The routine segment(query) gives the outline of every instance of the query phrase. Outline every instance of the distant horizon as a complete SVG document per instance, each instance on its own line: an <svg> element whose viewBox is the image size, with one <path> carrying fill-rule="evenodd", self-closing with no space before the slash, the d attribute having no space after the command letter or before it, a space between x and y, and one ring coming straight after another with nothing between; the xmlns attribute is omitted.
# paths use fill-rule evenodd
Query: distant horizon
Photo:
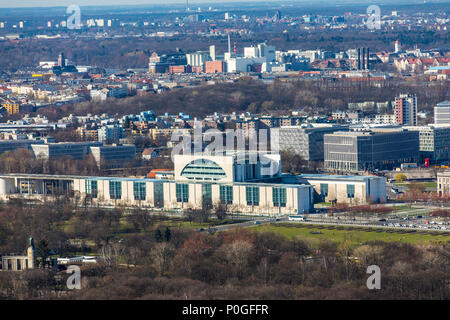
<svg viewBox="0 0 450 320"><path fill-rule="evenodd" d="M162 4L160 0L133 0L129 1L119 0L98 0L94 5L91 0L66 0L58 1L46 0L42 1L36 0L29 0L21 1L20 4L16 3L11 3L5 0L0 0L0 8L5 9L16 9L56 7L66 7L70 5L78 5L81 7L102 7L125 6L130 6L161 5L165 6L170 5L181 5L186 4L186 0L165 0ZM312 6L316 6L320 4L324 5L327 3L334 5L361 5L373 3L373 0L319 0L312 3L308 0L251 0L221 0L217 1L205 0L189 0L189 6L204 5L209 3L212 7L219 4L222 5L229 2L242 3L269 3L276 2L295 3L304 5L308 3ZM423 4L428 3L441 4L450 3L450 0L432 0L428 1L416 0L385 0L377 5L408 4Z"/></svg>

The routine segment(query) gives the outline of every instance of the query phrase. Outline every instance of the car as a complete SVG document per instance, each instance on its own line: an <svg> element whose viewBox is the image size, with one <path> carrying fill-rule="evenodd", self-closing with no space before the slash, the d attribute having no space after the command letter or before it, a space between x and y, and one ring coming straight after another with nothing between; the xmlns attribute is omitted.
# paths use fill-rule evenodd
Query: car
<svg viewBox="0 0 450 320"><path fill-rule="evenodd" d="M382 222L386 222L387 220L383 218L384 219L380 219L377 221Z"/></svg>
<svg viewBox="0 0 450 320"><path fill-rule="evenodd" d="M420 215L419 215L415 218L420 219L424 217Z"/></svg>
<svg viewBox="0 0 450 320"><path fill-rule="evenodd" d="M200 228L199 230L200 232L206 230L204 228Z"/></svg>

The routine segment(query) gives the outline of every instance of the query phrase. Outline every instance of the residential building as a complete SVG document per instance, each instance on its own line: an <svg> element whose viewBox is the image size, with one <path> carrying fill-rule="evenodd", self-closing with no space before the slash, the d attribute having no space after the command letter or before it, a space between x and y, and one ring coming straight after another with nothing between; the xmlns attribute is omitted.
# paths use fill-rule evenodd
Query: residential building
<svg viewBox="0 0 450 320"><path fill-rule="evenodd" d="M103 142L110 144L110 143L117 142L121 139L123 138L123 127L119 125L115 124L111 124L113 125L106 125L98 129L98 141Z"/></svg>
<svg viewBox="0 0 450 320"><path fill-rule="evenodd" d="M395 107L394 111L396 118L397 123L402 125L417 126L417 98L415 95L407 94L401 94L395 98Z"/></svg>

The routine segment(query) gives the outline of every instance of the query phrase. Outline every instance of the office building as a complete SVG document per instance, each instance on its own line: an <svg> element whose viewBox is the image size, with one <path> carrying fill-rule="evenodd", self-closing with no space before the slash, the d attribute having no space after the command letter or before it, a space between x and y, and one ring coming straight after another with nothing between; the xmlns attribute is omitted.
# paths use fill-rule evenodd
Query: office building
<svg viewBox="0 0 450 320"><path fill-rule="evenodd" d="M415 95L407 94L401 94L395 98L394 115L395 113L397 123L402 125L415 126L417 125L417 98Z"/></svg>
<svg viewBox="0 0 450 320"><path fill-rule="evenodd" d="M370 203L382 203L386 202L386 180L383 178L375 176L359 176L337 175L305 174L301 174L296 176L292 176L285 179L286 181L293 179L298 183L311 185L314 189L314 202L348 203L352 205Z"/></svg>
<svg viewBox="0 0 450 320"><path fill-rule="evenodd" d="M161 208L165 210L184 209L199 209L211 206L221 206L230 212L259 215L295 214L313 211L314 201L324 200L342 203L360 204L370 202L386 202L385 177L309 175L281 175L280 154L271 154L230 152L220 155L175 155L174 179L98 177L65 176L59 175L7 174L0 175L0 200L6 200L22 196L39 199L64 194L77 197L82 204L153 208Z"/></svg>
<svg viewBox="0 0 450 320"><path fill-rule="evenodd" d="M450 101L445 101L438 103L434 109L434 123L439 125L440 124L449 124L450 126Z"/></svg>
<svg viewBox="0 0 450 320"><path fill-rule="evenodd" d="M402 163L417 163L419 159L419 132L415 131L397 130L386 130L366 131L338 132L324 135L324 167L329 170L336 171L351 172L381 170L391 170Z"/></svg>
<svg viewBox="0 0 450 320"><path fill-rule="evenodd" d="M1 154L7 151L13 151L17 149L27 149L27 150L31 149L31 145L43 144L45 142L42 140L37 140L19 139L17 140L0 140L0 154Z"/></svg>
<svg viewBox="0 0 450 320"><path fill-rule="evenodd" d="M450 161L450 123L448 124L435 125L421 126L407 126L403 128L412 131L419 131L420 155L420 161L423 162L427 158L434 163L440 163Z"/></svg>
<svg viewBox="0 0 450 320"><path fill-rule="evenodd" d="M338 125L318 124L306 124L308 125L296 126L283 126L279 128L271 128L271 137L278 133L279 151L288 151L301 156L304 160L311 161L324 161L324 135L326 134L349 129L347 127Z"/></svg>
<svg viewBox="0 0 450 320"><path fill-rule="evenodd" d="M115 144L108 146L90 146L90 152L96 161L98 166L111 168L124 166L123 165L127 162L134 160L136 153L136 149L135 145L125 145Z"/></svg>
<svg viewBox="0 0 450 320"><path fill-rule="evenodd" d="M91 146L100 146L103 144L99 142L64 142L60 143L36 144L32 144L31 147L35 157L38 158L50 160L69 156L76 160L82 160L85 156L89 154Z"/></svg>

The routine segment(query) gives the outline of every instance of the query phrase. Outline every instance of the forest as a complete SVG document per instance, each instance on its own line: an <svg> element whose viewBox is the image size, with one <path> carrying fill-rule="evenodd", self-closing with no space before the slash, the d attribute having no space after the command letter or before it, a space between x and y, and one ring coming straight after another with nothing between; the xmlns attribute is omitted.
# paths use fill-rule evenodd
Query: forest
<svg viewBox="0 0 450 320"><path fill-rule="evenodd" d="M35 238L39 269L18 272L0 272L0 298L6 299L265 299L450 299L449 277L450 255L448 244L425 245L382 241L367 241L355 244L350 235L343 241L322 240L317 243L301 237L289 238L273 232L239 228L217 233L198 230L199 221L184 219L169 220L161 215L140 210L88 208L78 207L63 198L51 203L29 204L18 201L0 206L0 252L23 252L30 234ZM68 291L65 286L67 274L54 268L43 267L47 258L53 255L65 256L75 254L92 255L102 258L97 264L81 266L81 290ZM378 265L381 270L381 290L368 290L366 269L368 265Z"/></svg>

